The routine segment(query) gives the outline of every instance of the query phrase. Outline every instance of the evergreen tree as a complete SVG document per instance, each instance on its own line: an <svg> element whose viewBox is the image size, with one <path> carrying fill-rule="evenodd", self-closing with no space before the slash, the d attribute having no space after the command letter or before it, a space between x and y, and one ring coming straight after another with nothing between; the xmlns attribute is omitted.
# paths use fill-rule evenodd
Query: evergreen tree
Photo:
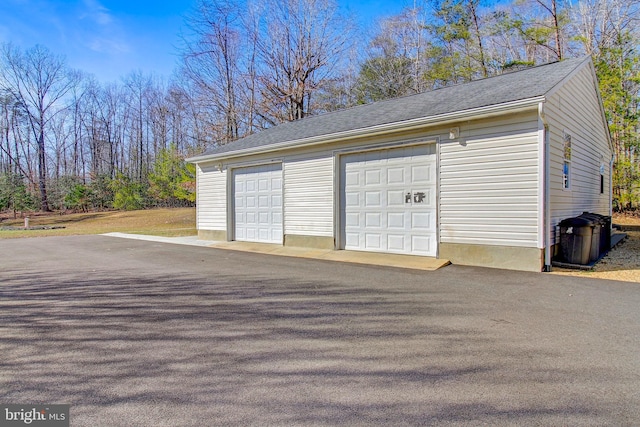
<svg viewBox="0 0 640 427"><path fill-rule="evenodd" d="M162 205L172 207L192 204L195 200L195 190L193 192L195 180L194 166L187 164L177 151L173 144L168 148L160 151L149 177L149 195Z"/></svg>

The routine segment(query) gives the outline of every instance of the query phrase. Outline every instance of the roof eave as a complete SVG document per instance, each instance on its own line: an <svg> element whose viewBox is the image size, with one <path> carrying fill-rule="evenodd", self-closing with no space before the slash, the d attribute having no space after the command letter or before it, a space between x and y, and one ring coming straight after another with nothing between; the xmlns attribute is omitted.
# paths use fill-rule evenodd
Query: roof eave
<svg viewBox="0 0 640 427"><path fill-rule="evenodd" d="M516 112L538 107L540 102L544 102L546 98L542 95L535 97L505 103L431 116L373 126L311 137L233 151L197 156L186 159L189 163L199 163L220 160L234 157L242 157L293 148L299 148L357 138L383 135L400 131L408 131L436 124L443 125L464 120L490 117L508 112Z"/></svg>

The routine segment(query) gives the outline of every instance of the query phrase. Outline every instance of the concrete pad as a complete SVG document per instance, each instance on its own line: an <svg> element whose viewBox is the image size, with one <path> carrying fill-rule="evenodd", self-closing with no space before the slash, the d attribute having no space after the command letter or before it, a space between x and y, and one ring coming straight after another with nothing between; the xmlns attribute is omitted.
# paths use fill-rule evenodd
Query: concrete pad
<svg viewBox="0 0 640 427"><path fill-rule="evenodd" d="M136 240L151 241L155 242L177 244L193 246L201 246L205 247L218 242L198 239L198 236L189 236L171 237L148 235L142 235L125 233L115 232L101 234L104 236L123 238Z"/></svg>
<svg viewBox="0 0 640 427"><path fill-rule="evenodd" d="M221 249L260 253L282 256L317 259L323 260L394 267L433 271L450 264L450 260L429 257L356 251L337 250L315 249L295 247L288 247L275 244L229 241L231 242L217 242L208 246Z"/></svg>
<svg viewBox="0 0 640 427"><path fill-rule="evenodd" d="M250 242L200 240L197 236L173 237L142 235L114 232L103 234L105 236L166 243L210 247L219 249L258 253L282 256L326 260L331 261L414 269L429 271L433 271L450 264L450 260L428 257L380 253L306 248L300 247L287 247L282 245Z"/></svg>

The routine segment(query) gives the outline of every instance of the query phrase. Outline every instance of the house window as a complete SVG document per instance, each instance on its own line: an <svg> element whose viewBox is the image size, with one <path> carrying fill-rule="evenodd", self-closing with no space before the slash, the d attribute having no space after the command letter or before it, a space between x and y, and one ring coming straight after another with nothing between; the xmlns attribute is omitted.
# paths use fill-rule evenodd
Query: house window
<svg viewBox="0 0 640 427"><path fill-rule="evenodd" d="M604 194L604 175L601 174L600 177L600 194Z"/></svg>
<svg viewBox="0 0 640 427"><path fill-rule="evenodd" d="M563 189L571 189L571 135L564 132L564 146L563 177Z"/></svg>

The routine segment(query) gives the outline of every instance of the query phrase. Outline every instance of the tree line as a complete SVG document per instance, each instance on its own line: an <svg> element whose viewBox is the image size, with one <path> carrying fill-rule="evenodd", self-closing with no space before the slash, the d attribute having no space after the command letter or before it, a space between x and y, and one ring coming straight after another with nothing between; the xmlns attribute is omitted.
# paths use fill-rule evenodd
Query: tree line
<svg viewBox="0 0 640 427"><path fill-rule="evenodd" d="M614 204L622 210L639 206L638 115L640 80L639 30L640 0L515 0L487 5L479 0L421 0L397 14L359 28L356 18L330 0L199 0L186 19L179 49L180 59L173 76L167 80L135 71L112 83L100 82L81 71L69 69L64 58L41 46L23 50L9 43L0 47L0 208L25 209L89 209L184 205L193 203L194 175L184 158L278 124L337 109L435 89L538 64L586 55L593 56L615 151Z"/></svg>

